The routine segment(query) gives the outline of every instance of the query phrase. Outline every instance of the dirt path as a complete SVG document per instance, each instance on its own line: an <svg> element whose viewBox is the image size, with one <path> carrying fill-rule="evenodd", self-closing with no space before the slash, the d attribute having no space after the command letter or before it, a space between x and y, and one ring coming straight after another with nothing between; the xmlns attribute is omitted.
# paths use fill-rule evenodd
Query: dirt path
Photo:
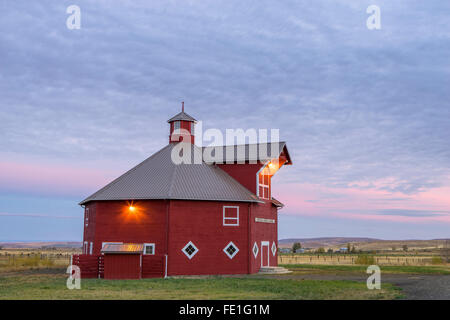
<svg viewBox="0 0 450 320"><path fill-rule="evenodd" d="M405 299L412 300L450 300L450 275L424 275L420 274L416 275L412 274L382 274L381 279L381 283L386 282L391 283L403 289L401 294L405 295ZM307 274L295 275L284 275L283 278L298 279L325 280L349 280L362 282L366 282L368 275L350 274ZM282 276L276 276L279 278Z"/></svg>

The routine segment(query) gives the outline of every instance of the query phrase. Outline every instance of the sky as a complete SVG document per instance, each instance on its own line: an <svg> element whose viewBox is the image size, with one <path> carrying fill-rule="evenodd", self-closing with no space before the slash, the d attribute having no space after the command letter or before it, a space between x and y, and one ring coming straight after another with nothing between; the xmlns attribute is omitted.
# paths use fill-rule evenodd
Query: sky
<svg viewBox="0 0 450 320"><path fill-rule="evenodd" d="M387 239L427 239L450 238L450 1L399 0L229 1L58 0L20 1L1 1L0 11L0 241L81 241L83 209L77 203L166 145L168 141L168 119L180 111L180 101L185 101L186 112L203 122L204 129L251 128L279 129L281 139L286 142L294 164L282 168L273 179L273 196L285 204L279 215L279 238L296 237L354 236ZM381 13L381 30L369 30L366 25L368 5L378 5ZM68 29L66 8L74 4L80 7L81 19L80 29Z"/></svg>

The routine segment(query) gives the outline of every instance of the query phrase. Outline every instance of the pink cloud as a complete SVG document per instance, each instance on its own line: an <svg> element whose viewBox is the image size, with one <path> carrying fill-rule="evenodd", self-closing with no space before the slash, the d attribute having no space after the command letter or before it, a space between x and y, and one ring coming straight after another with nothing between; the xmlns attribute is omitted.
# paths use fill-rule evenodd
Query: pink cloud
<svg viewBox="0 0 450 320"><path fill-rule="evenodd" d="M400 193L394 193L381 190L374 188L341 188L327 187L311 184L286 184L274 186L274 196L286 205L284 211L295 215L333 217L350 219L373 220L412 223L437 222L450 223L450 187L444 187L436 188L412 195L407 195ZM413 213L419 213L416 217Z"/></svg>
<svg viewBox="0 0 450 320"><path fill-rule="evenodd" d="M0 187L2 190L49 194L76 195L89 193L111 181L115 175L113 171L100 170L89 168L79 168L72 166L45 164L35 164L16 162L3 162L0 162Z"/></svg>

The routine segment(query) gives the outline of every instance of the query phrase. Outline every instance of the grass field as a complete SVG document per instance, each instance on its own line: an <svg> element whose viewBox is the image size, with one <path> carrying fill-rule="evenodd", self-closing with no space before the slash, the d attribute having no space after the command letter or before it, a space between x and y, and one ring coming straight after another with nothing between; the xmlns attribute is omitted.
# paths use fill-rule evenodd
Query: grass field
<svg viewBox="0 0 450 320"><path fill-rule="evenodd" d="M88 279L82 280L80 290L70 290L66 288L66 282L67 276L62 269L50 269L46 270L36 270L25 272L7 272L0 274L0 299L237 299L241 300L250 299L358 299L393 299L401 297L401 292L390 284L383 285L382 290L368 290L365 283L360 283L353 281L289 280L281 278L267 278L250 276L232 277L210 277L194 279L187 278L128 280L116 280Z"/></svg>
<svg viewBox="0 0 450 320"><path fill-rule="evenodd" d="M367 266L357 265L322 265L300 264L294 265L290 264L288 265L280 265L285 267L294 272L294 274L309 273L365 273L367 269ZM450 275L450 266L380 266L381 272L391 274L429 274Z"/></svg>

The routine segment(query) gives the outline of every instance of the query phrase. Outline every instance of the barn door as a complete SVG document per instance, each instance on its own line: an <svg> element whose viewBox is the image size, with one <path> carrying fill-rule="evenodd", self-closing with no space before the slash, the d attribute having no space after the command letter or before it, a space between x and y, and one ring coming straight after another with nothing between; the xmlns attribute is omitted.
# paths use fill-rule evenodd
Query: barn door
<svg viewBox="0 0 450 320"><path fill-rule="evenodd" d="M269 241L262 241L261 244L261 267L268 267L269 265L269 251L270 253L269 246Z"/></svg>

